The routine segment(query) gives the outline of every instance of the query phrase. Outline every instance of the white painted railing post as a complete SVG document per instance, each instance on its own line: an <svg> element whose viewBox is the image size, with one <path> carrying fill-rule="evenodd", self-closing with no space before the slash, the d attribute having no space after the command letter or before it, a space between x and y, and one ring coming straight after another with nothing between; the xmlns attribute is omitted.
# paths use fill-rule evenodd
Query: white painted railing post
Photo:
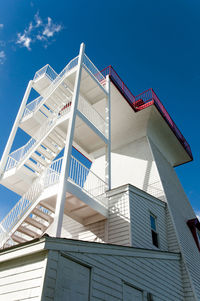
<svg viewBox="0 0 200 301"><path fill-rule="evenodd" d="M0 177L2 176L7 160L9 154L15 137L20 121L22 116L28 99L32 86L32 80L30 80L27 87L23 98L17 115L14 123L8 140L4 151L1 159L0 166Z"/></svg>
<svg viewBox="0 0 200 301"><path fill-rule="evenodd" d="M83 42L80 47L79 57L78 62L78 66L76 76L73 96L71 110L71 117L70 117L68 126L66 142L63 159L60 178L58 188L56 207L54 222L54 232L56 237L60 237L61 235L62 224L63 220L64 208L66 197L66 189L67 179L69 175L70 167L71 154L72 150L72 146L74 134L75 123L79 96L82 67L85 46Z"/></svg>
<svg viewBox="0 0 200 301"><path fill-rule="evenodd" d="M108 190L112 189L111 188L111 111L110 92L110 79L108 74L106 77L106 82L107 96L106 115L106 136L108 139L108 143L106 147L106 157L105 176L106 182L108 186Z"/></svg>

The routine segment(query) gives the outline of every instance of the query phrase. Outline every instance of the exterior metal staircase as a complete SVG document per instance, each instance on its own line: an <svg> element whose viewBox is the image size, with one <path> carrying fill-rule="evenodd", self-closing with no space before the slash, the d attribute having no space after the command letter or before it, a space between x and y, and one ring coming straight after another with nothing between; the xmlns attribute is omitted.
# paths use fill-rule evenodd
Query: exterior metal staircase
<svg viewBox="0 0 200 301"><path fill-rule="evenodd" d="M0 248L7 247L18 243L22 243L41 236L48 228L54 220L56 201L56 197L53 204L44 198L44 193L53 185L58 185L62 163L62 158L55 160L66 144L68 122L72 105L73 91L73 83L67 79L68 75L74 72L78 63L78 57L71 60L59 75L48 65L36 72L33 82L33 87L41 95L25 106L19 125L19 127L31 136L31 139L22 147L9 154L7 160L1 180L1 183L6 186L5 178L12 190L18 193L12 185L12 179L18 176L24 177L24 171L26 171L29 184L28 189L25 193L19 193L21 198L0 224ZM75 203L84 208L91 205L90 214L100 214L102 218L106 218L108 206L105 192L107 189L107 184L77 159L71 156L69 176L66 180L75 188L72 189L76 199ZM92 103L88 102L80 92L78 104L78 111L96 130L106 140L107 130L107 123L100 113L96 110ZM105 79L88 58L85 54L83 64L89 74L93 77L92 81L97 81L101 91L105 85ZM81 196L85 198L83 194L87 197L85 200L89 199L90 205L87 204L83 206ZM90 201L98 203L97 207ZM71 203L72 208L75 204ZM75 211L78 209L70 209Z"/></svg>
<svg viewBox="0 0 200 301"><path fill-rule="evenodd" d="M42 236L54 220L55 207L42 199L42 193L51 186L58 183L62 164L62 157L57 160L52 162L52 163L33 183L27 192L22 197L0 224L0 248L7 247L18 243L22 243L38 237ZM103 207L108 208L107 200L105 194L107 187L106 183L85 166L78 160L72 156L70 166L69 181L81 189L89 197L91 197Z"/></svg>

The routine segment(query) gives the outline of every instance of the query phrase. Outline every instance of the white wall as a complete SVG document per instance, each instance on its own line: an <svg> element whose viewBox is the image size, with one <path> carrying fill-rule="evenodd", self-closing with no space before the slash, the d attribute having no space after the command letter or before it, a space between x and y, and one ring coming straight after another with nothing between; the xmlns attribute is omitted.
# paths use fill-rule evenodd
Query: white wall
<svg viewBox="0 0 200 301"><path fill-rule="evenodd" d="M147 138L144 137L134 141L115 150L112 150L111 157L111 183L112 189L129 183L163 200L163 189L159 177L156 165L153 158ZM102 178L105 179L105 157L103 156L94 161L92 165L91 169Z"/></svg>
<svg viewBox="0 0 200 301"><path fill-rule="evenodd" d="M46 263L46 252L41 254L25 256L8 261L2 262L0 265L0 301L26 301L30 300L33 301L37 301L41 300L41 296L43 285L43 280L45 271Z"/></svg>
<svg viewBox="0 0 200 301"><path fill-rule="evenodd" d="M195 214L181 185L175 171L155 146L152 141L150 141L155 160L157 165L165 193L169 211L174 228L175 229L183 259L186 265L186 269L189 273L192 283L194 289L196 294L196 300L200 300L200 283L199 279L200 271L200 253L196 245L190 230L186 223L190 219L195 218Z"/></svg>
<svg viewBox="0 0 200 301"><path fill-rule="evenodd" d="M104 242L105 240L105 229L106 225L105 224L105 220L94 223L87 226L85 226L74 220L68 216L64 214L63 218L63 222L61 234L61 237L68 238L83 240L89 241ZM45 232L51 236L53 232L52 231L54 226L52 223L52 226Z"/></svg>
<svg viewBox="0 0 200 301"><path fill-rule="evenodd" d="M55 248L52 243L53 250L49 254L48 263L49 269L51 266L51 271L46 274L46 279L44 289L43 301L50 301L57 300L56 297L59 293L56 289L59 270L59 262L63 260L63 255L70 259L74 260L81 264L88 266L92 269L91 276L91 301L123 301L123 287L124 283L134 286L142 291L145 301L147 300L147 291L153 294L154 301L183 301L183 294L182 281L179 262L180 258L178 254L168 254L164 252L142 250L125 247L83 242L66 241L64 244L61 239L60 246L62 254L56 251L59 247L59 242L56 243ZM51 248L51 244L48 246Z"/></svg>
<svg viewBox="0 0 200 301"><path fill-rule="evenodd" d="M157 199L156 199L149 195L139 191L133 187L130 186L130 212L131 230L131 234L132 246L137 247L152 249L158 249L152 244L152 240L150 220L150 213L156 216L157 228L159 247L160 250L168 251L168 245L167 236L166 225L165 221L166 217L165 203Z"/></svg>
<svg viewBox="0 0 200 301"><path fill-rule="evenodd" d="M109 212L107 228L107 242L114 244L124 245L125 246L129 246L131 245L130 236L130 221L129 200L129 194L128 189L124 188L120 189L121 188L108 192L109 206Z"/></svg>

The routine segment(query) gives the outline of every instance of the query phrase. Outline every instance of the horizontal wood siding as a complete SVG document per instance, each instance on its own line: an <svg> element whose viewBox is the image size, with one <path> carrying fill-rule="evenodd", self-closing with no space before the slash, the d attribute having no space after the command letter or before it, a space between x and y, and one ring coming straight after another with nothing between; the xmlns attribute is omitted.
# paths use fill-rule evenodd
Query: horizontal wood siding
<svg viewBox="0 0 200 301"><path fill-rule="evenodd" d="M169 212L168 208L166 206L166 220L167 234L167 238L169 251L174 252L180 252L180 248L178 242L174 228Z"/></svg>
<svg viewBox="0 0 200 301"><path fill-rule="evenodd" d="M56 282L59 270L58 269L58 263L59 253L56 251L52 251L50 250L48 254L48 260L46 270L46 274L44 282L44 287L41 300L50 301L54 301L55 295Z"/></svg>
<svg viewBox="0 0 200 301"><path fill-rule="evenodd" d="M117 244L127 246L131 245L130 244L130 221L129 200L128 191L122 192L117 192L114 190L112 196L112 191L109 195L109 206L108 227L108 242L113 244Z"/></svg>
<svg viewBox="0 0 200 301"><path fill-rule="evenodd" d="M184 299L185 297L184 301L193 301L195 300L193 291L191 285L189 278L189 276L184 263L182 259L181 262L182 277L183 285Z"/></svg>
<svg viewBox="0 0 200 301"><path fill-rule="evenodd" d="M181 252L192 282L191 284L193 289L196 296L196 300L200 300L200 282L199 278L200 272L200 254L190 230L187 224L187 221L196 217L193 209L187 197L179 180L175 171L153 143L151 142L152 149L157 165L164 188L169 211L172 220L176 231L180 249Z"/></svg>
<svg viewBox="0 0 200 301"><path fill-rule="evenodd" d="M159 200L156 200L149 195L143 196L140 195L135 191L130 190L130 205L131 227L131 232L132 246L153 249L158 249L152 245L152 240L150 220L150 213L154 214L157 218L157 228L159 243L159 250L168 250L167 239L166 227L165 220L165 203Z"/></svg>
<svg viewBox="0 0 200 301"><path fill-rule="evenodd" d="M37 301L41 300L41 295L46 264L46 253L38 254L34 256L28 256L19 258L21 259L16 259L9 261L4 262L0 264L0 301L25 301L29 300L33 301Z"/></svg>
<svg viewBox="0 0 200 301"><path fill-rule="evenodd" d="M85 226L74 220L65 214L63 217L63 223L62 228L61 237L68 238L77 239L87 241L104 242L105 238L105 220L94 223L87 226ZM47 232L51 237L51 231L52 227Z"/></svg>
<svg viewBox="0 0 200 301"><path fill-rule="evenodd" d="M129 256L126 252L120 251L120 255L117 255L117 251L113 249L112 256L110 252L107 253L107 245L104 250L98 246L96 248L95 244L87 245L82 249L81 244L75 242L76 248L78 247L79 251L73 251L72 245L68 246L69 250L62 251L65 255L74 260L92 268L91 281L91 301L107 301L125 301L122 296L123 292L123 282L127 283L143 291L145 297L149 291L153 295L154 301L184 301L183 295L182 282L180 269L179 258L170 260L163 257L161 259L153 257L158 255L153 255L148 258L140 254L140 257L129 249ZM47 276L48 289L56 294L55 289L55 277L53 281L51 273L47 273L46 278ZM59 256L53 256L55 257L49 256L48 261L53 261L53 263L57 257L57 267L59 260ZM55 300L48 297L43 299L43 301ZM110 245L109 251L112 251L112 247Z"/></svg>

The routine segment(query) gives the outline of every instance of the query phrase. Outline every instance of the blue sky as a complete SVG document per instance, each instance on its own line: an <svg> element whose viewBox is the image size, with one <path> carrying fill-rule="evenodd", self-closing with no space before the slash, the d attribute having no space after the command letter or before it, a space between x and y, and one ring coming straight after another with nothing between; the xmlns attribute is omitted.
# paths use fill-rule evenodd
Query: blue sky
<svg viewBox="0 0 200 301"><path fill-rule="evenodd" d="M199 136L199 113L200 109L199 94L200 68L200 4L199 0L178 0L158 1L140 0L124 1L120 0L110 1L99 1L33 0L1 1L0 20L0 102L1 106L0 115L0 156L3 151L28 81L33 78L36 71L48 63L59 73L69 60L78 54L80 42L84 42L86 46L86 52L100 70L109 65L113 66L130 89L134 95L152 87L158 95L161 100L191 146L194 157L194 161L179 167L176 170L195 211L200 211L199 165L200 161L199 151L200 147ZM0 191L0 221L16 202L18 198L1 186ZM19 135L12 149L22 146L23 137Z"/></svg>

